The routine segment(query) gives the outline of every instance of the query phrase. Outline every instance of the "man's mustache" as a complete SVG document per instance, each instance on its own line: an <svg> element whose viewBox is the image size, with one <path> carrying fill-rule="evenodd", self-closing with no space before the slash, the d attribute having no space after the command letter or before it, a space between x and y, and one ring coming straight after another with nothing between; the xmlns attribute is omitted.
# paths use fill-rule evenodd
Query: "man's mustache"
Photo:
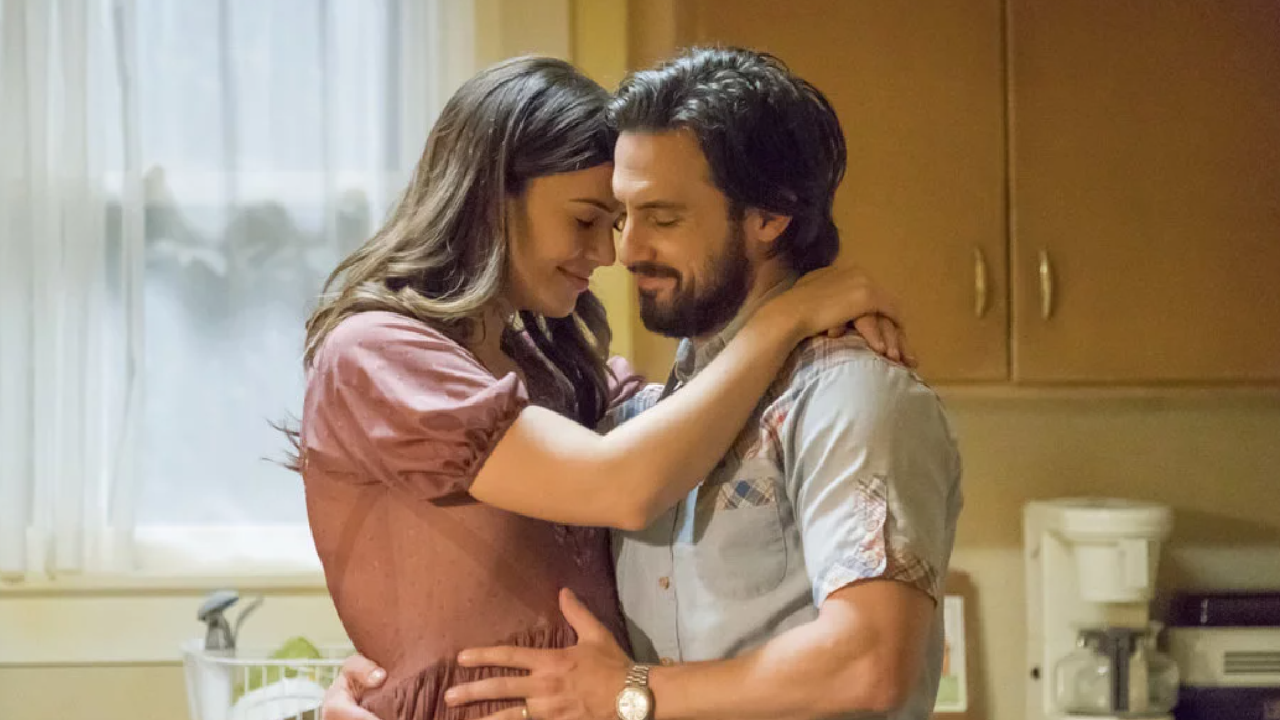
<svg viewBox="0 0 1280 720"><path fill-rule="evenodd" d="M644 275L657 278L667 277L679 280L681 276L678 271L673 268L649 262L639 262L627 266L627 269L634 274L639 275Z"/></svg>

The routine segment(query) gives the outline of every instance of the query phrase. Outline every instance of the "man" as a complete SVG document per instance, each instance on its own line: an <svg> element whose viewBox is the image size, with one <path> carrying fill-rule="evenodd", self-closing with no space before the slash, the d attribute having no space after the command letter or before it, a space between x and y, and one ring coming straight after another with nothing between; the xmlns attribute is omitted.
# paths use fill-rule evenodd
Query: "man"
<svg viewBox="0 0 1280 720"><path fill-rule="evenodd" d="M491 679L452 688L445 698L453 705L488 699L524 699L525 705L494 716L511 719L809 718L868 715L917 720L929 718L937 691L943 647L940 603L961 502L959 457L938 400L909 370L870 351L859 337L812 339L799 347L720 466L684 501L644 531L616 534L617 580L633 648L634 663L574 598L563 597L563 611L579 633L579 645L561 650L494 648L463 652L464 665L497 665L528 670L529 676ZM644 390L613 418L619 422L651 406L704 368L761 302L794 283L798 276L834 261L840 242L831 216L834 193L844 173L845 147L838 119L824 96L769 55L734 49L698 49L623 81L613 108L620 135L615 152L614 193L625 208L618 256L637 278L642 320L650 330L685 338L669 383Z"/></svg>

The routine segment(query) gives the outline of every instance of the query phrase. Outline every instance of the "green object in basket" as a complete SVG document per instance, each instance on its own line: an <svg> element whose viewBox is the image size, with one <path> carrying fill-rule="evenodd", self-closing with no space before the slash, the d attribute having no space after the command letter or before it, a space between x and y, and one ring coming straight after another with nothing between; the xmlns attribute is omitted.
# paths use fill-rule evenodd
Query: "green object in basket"
<svg viewBox="0 0 1280 720"><path fill-rule="evenodd" d="M248 666L246 675L237 674L233 696L233 702L243 696L245 692L261 688L285 678L298 678L299 669L284 665ZM298 636L289 639L269 656L269 660L286 660L291 659L310 660L323 658L321 653L308 639Z"/></svg>

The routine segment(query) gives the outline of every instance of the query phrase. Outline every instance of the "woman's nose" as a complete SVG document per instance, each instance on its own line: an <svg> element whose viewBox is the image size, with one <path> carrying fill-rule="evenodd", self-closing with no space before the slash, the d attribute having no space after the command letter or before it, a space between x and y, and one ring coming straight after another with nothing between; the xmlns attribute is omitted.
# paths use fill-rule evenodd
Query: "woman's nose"
<svg viewBox="0 0 1280 720"><path fill-rule="evenodd" d="M598 268L611 265L617 260L617 253L613 248L613 227L603 230L597 229L591 233L581 254Z"/></svg>
<svg viewBox="0 0 1280 720"><path fill-rule="evenodd" d="M601 232L593 233L593 237L587 249L587 257L598 266L610 266L616 262L617 256L614 244L613 229L610 227Z"/></svg>

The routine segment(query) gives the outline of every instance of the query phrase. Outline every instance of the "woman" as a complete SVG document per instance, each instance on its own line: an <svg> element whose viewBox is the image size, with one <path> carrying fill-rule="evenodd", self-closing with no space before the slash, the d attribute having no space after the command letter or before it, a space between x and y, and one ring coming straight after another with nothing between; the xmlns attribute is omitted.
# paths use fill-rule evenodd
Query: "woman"
<svg viewBox="0 0 1280 720"><path fill-rule="evenodd" d="M591 430L611 405L637 386L621 363L605 364L609 333L601 306L586 288L593 269L613 262L612 227L617 212L610 190L612 138L604 118L608 93L561 60L524 57L495 66L467 82L442 110L406 195L382 230L338 267L307 329L308 386L300 440L300 458L313 534L339 615L359 651L389 671L386 684L363 701L381 719L476 717L503 708L498 702L451 709L442 701L447 687L498 672L457 667L453 654L465 647L507 644L563 648L576 640L558 610L557 591L566 586L626 644L613 584L607 534L596 526L639 528L684 496L722 457L794 346L805 337L882 309L843 297L853 275L821 270L764 306L706 370L663 404L604 437Z"/></svg>

